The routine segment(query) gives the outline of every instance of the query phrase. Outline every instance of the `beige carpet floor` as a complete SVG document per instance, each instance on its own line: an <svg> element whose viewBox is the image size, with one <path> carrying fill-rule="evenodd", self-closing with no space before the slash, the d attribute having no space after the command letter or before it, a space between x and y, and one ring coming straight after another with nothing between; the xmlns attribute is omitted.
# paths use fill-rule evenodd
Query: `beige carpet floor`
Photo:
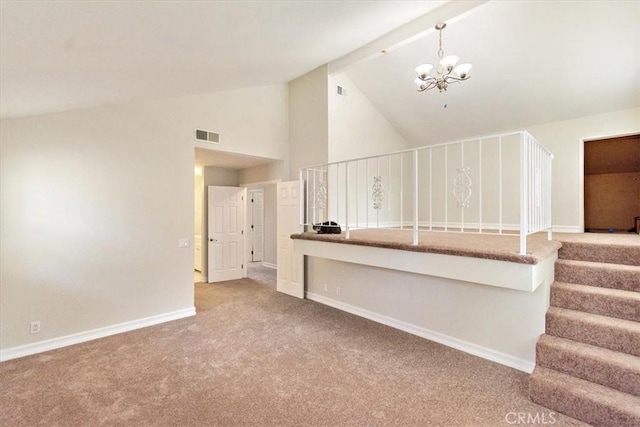
<svg viewBox="0 0 640 427"><path fill-rule="evenodd" d="M251 278L217 284L196 284L197 316L0 364L0 426L92 426L96 425L167 426L509 426L519 419L562 426L585 425L528 401L528 374L514 370L310 301L292 298L274 291L275 270L250 269Z"/></svg>

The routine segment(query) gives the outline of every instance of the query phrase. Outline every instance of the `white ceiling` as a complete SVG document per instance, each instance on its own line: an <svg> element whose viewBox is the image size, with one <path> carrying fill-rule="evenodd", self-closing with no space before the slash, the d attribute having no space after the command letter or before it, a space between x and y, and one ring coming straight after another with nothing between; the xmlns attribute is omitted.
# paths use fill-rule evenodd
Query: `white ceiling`
<svg viewBox="0 0 640 427"><path fill-rule="evenodd" d="M445 54L457 54L463 62L472 62L471 78L467 81L452 85L445 94L436 90L420 93L416 92L414 67L423 62L437 63L438 38L436 32L390 52L353 65L346 70L347 75L397 129L411 145L416 146L513 129L550 122L640 106L640 1L494 1L481 5L443 31L443 47Z"/></svg>
<svg viewBox="0 0 640 427"><path fill-rule="evenodd" d="M28 1L0 0L0 115L5 118L124 102L137 99L158 98L287 82L321 65L332 61L441 5L447 1L332 1L314 0L282 1ZM437 32L347 68L348 76L411 144L415 146L632 107L640 106L640 1L535 1L491 1L477 7L445 29L443 43L445 54L455 54L474 65L471 80L450 87L448 93L416 93L413 68L420 63L437 61ZM218 152L214 157L199 156L219 166L241 168L261 164L268 159L234 158L231 154Z"/></svg>
<svg viewBox="0 0 640 427"><path fill-rule="evenodd" d="M0 5L0 117L12 117L124 102L129 100L167 97L286 82L348 53L445 2L441 1L365 1L361 0L233 1L31 1L1 0Z"/></svg>

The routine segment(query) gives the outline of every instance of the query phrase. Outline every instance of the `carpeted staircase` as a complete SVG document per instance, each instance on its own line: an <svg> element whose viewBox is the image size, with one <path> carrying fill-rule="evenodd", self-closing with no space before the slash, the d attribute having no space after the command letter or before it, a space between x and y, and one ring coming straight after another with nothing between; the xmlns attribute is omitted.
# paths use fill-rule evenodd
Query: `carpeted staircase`
<svg viewBox="0 0 640 427"><path fill-rule="evenodd" d="M555 268L555 282L551 286L551 305L546 315L546 333L539 338L536 350L536 367L530 378L530 399L536 403L596 426L640 426L640 246L633 246L572 242L563 242Z"/></svg>

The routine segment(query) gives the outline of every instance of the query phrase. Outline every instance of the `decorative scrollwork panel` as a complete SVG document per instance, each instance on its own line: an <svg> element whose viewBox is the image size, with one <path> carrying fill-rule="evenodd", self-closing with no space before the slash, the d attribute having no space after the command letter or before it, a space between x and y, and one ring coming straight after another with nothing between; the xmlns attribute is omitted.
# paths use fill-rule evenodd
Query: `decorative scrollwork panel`
<svg viewBox="0 0 640 427"><path fill-rule="evenodd" d="M454 181L454 195L456 199L457 203L457 207L462 208L469 208L470 202L469 200L472 193L471 187L472 183L470 175L470 170L468 166L464 166L457 169L458 173Z"/></svg>
<svg viewBox="0 0 640 427"><path fill-rule="evenodd" d="M374 176L374 184L372 190L373 209L379 210L383 208L382 207L384 196L384 186L382 182L382 176Z"/></svg>
<svg viewBox="0 0 640 427"><path fill-rule="evenodd" d="M314 207L318 209L325 209L327 205L327 186L326 181L320 181L316 183L314 190L314 195L313 199L314 203Z"/></svg>

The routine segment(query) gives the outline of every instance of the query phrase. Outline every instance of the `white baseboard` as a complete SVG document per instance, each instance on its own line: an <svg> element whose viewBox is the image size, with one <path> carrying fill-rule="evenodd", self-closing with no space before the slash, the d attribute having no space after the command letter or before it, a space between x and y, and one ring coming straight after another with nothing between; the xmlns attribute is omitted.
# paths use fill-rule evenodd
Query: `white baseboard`
<svg viewBox="0 0 640 427"><path fill-rule="evenodd" d="M527 373L531 373L535 367L535 363L500 352L427 329L383 315L310 292L306 292L306 298L313 301L356 315L403 331L459 350Z"/></svg>
<svg viewBox="0 0 640 427"><path fill-rule="evenodd" d="M552 232L567 233L581 233L584 231L582 231L580 226L572 226L554 225L552 228Z"/></svg>
<svg viewBox="0 0 640 427"><path fill-rule="evenodd" d="M277 265L272 263L264 262L263 260L262 265L262 266L268 268L273 269L277 269Z"/></svg>
<svg viewBox="0 0 640 427"><path fill-rule="evenodd" d="M195 307L179 310L162 314L91 330L64 336L6 349L0 351L0 362L35 354L52 350L117 334L134 330L187 317L194 316L196 313Z"/></svg>

